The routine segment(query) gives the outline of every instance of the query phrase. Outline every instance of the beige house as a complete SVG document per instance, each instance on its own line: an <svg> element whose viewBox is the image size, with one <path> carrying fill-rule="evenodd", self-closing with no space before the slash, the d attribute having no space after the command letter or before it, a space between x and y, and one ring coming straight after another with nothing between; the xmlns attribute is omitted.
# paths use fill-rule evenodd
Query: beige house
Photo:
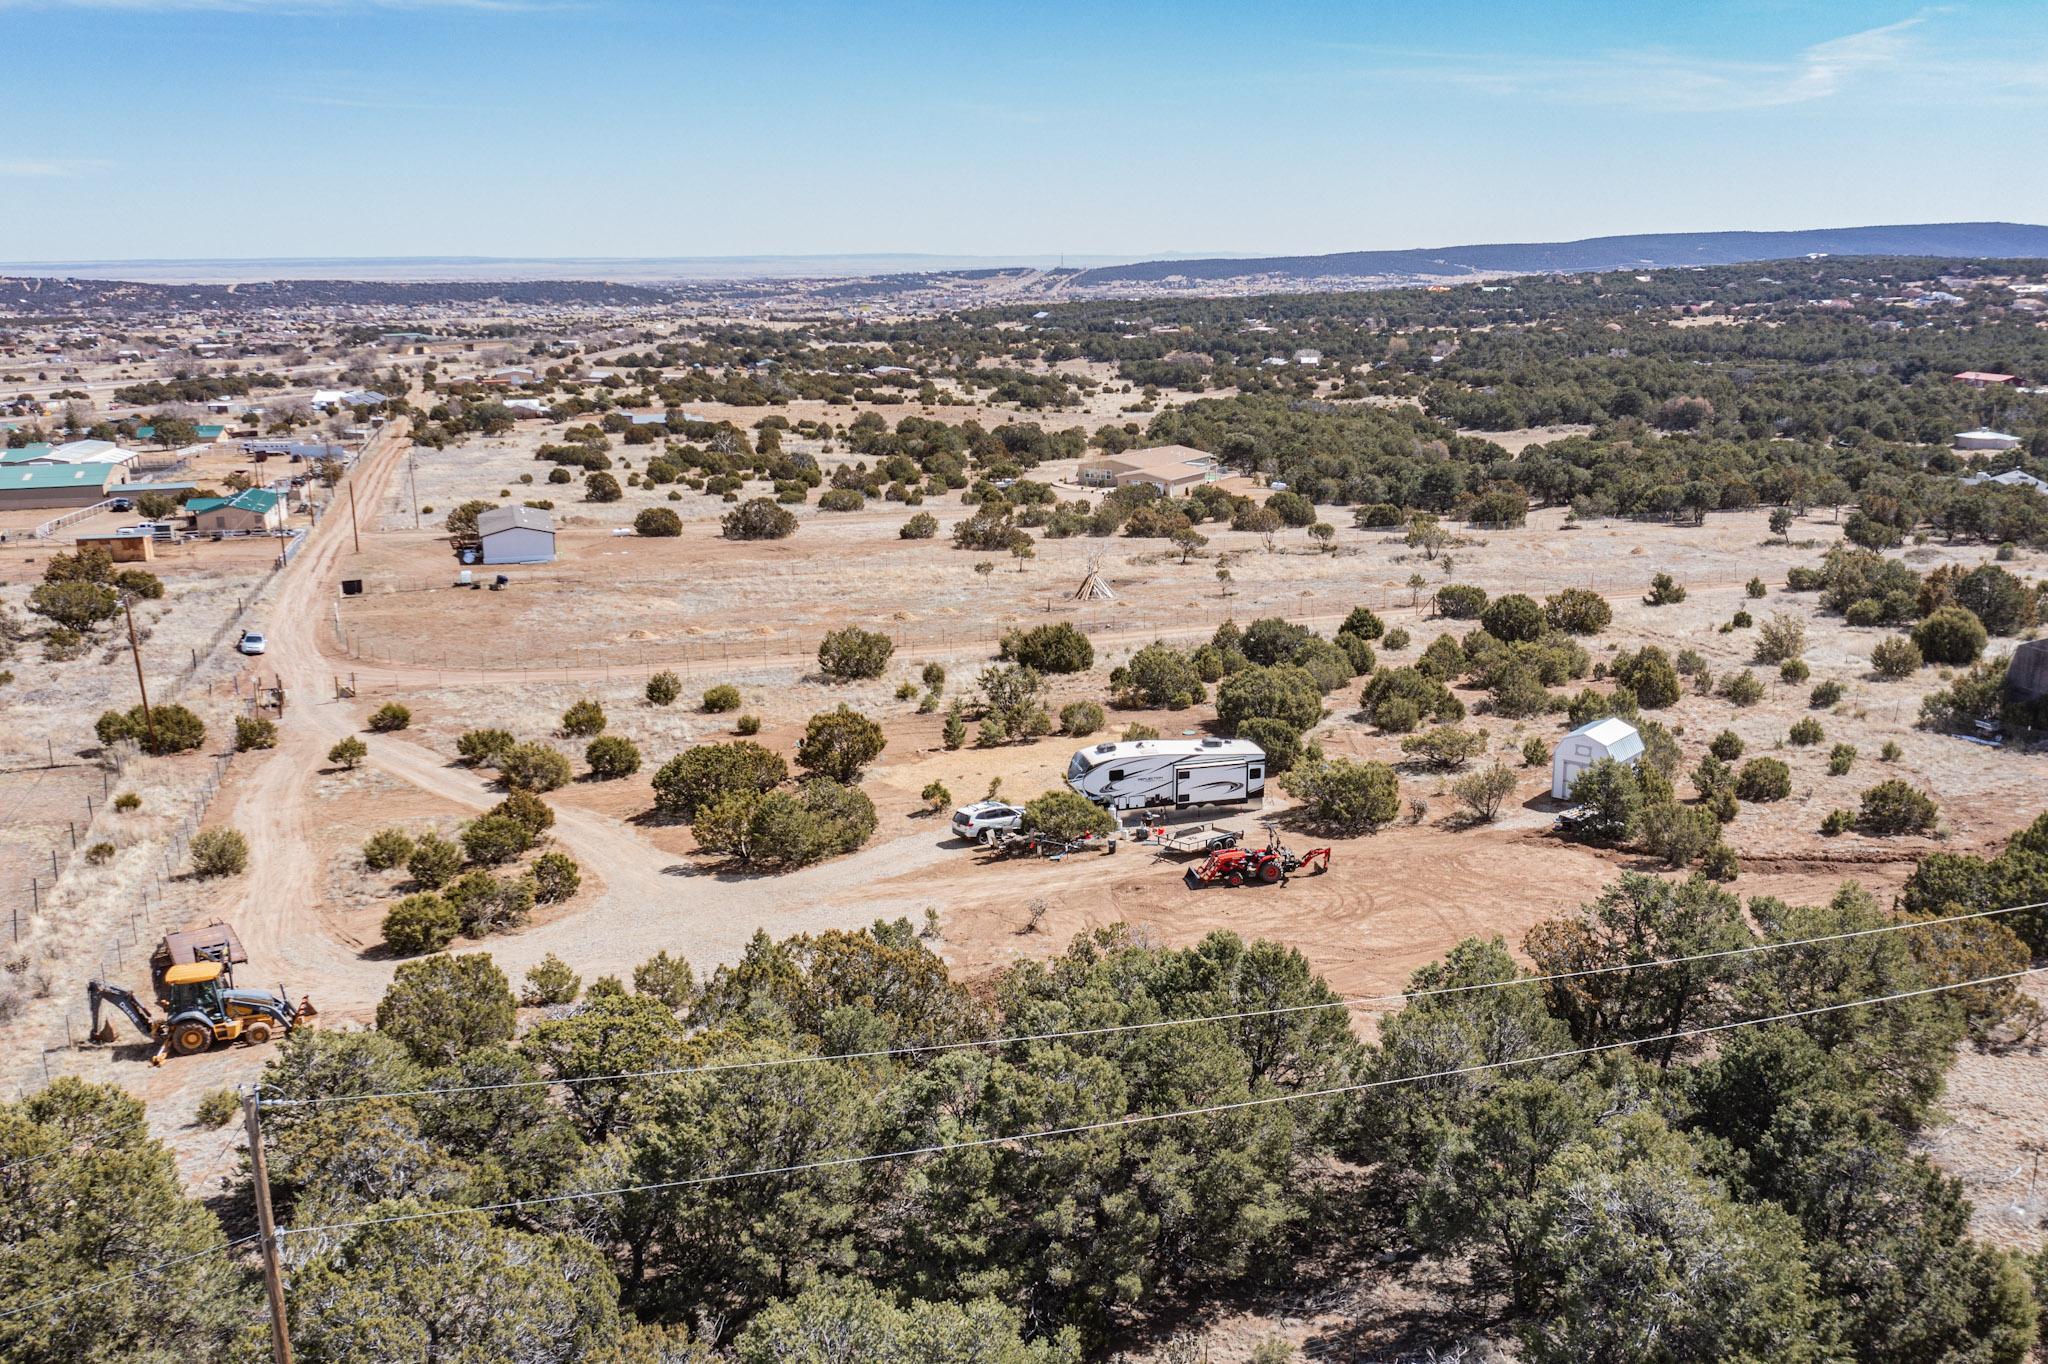
<svg viewBox="0 0 2048 1364"><path fill-rule="evenodd" d="M185 510L194 517L194 530L201 533L224 532L261 533L284 529L288 512L280 493L264 489L251 489L227 498L197 498L187 501Z"/></svg>
<svg viewBox="0 0 2048 1364"><path fill-rule="evenodd" d="M1183 492L1221 477L1214 455L1185 445L1169 445L1127 451L1119 455L1105 456L1082 461L1076 470L1076 481L1084 485L1102 487L1121 487L1149 484L1168 494Z"/></svg>

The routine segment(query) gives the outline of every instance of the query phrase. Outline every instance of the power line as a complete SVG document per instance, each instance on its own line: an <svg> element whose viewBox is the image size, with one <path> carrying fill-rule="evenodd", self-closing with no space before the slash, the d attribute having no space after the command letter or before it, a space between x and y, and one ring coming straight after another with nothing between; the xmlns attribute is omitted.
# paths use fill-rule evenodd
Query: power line
<svg viewBox="0 0 2048 1364"><path fill-rule="evenodd" d="M576 1085L778 1068L789 1066L933 1054L957 1050L1065 1040L1168 1028L1324 1011L1378 1003L1392 1003L1592 977L1600 975L1701 962L1918 929L2048 907L2045 901L1934 918L1913 920L1803 939L1754 944L1690 955L1592 967L1547 974L1389 994L1347 997L1328 1001L1096 1027L887 1048L825 1056L807 1055L651 1069L599 1075L362 1093L262 1100L263 1108L322 1106L343 1103Z"/></svg>
<svg viewBox="0 0 2048 1364"><path fill-rule="evenodd" d="M1102 1121L890 1151L606 1189L527 1198L474 1207L437 1209L281 1230L280 1236L322 1233L476 1213L496 1213L523 1208L709 1185L751 1178L793 1174L1020 1143L1324 1098L1544 1063L1788 1021L2022 978L2048 970L2046 966L1756 1018L1715 1024L1533 1056L1478 1063L1437 1071L1151 1114L1136 1114Z"/></svg>
<svg viewBox="0 0 2048 1364"><path fill-rule="evenodd" d="M248 1235L211 1248L161 1261L124 1274L107 1278L24 1304L0 1310L0 1318L7 1318L79 1296L120 1286L177 1265L203 1258L218 1256L260 1239L257 1235Z"/></svg>

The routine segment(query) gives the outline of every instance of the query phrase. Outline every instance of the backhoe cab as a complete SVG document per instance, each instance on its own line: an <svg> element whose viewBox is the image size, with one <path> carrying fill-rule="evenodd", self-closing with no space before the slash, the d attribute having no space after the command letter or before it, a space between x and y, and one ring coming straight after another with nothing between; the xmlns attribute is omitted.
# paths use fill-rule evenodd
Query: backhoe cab
<svg viewBox="0 0 2048 1364"><path fill-rule="evenodd" d="M131 991L96 980L89 983L93 1040L105 1043L115 1038L112 1020L101 1021L103 1003L126 1015L139 1032L160 1042L151 1064L161 1064L166 1054L183 1056L205 1051L217 1043L263 1043L309 1021L316 1012L308 998L294 1008L281 988L276 992L237 988L233 983L232 964L247 959L231 929L220 923L195 933L171 935L160 945L151 963L162 1017L153 1017Z"/></svg>

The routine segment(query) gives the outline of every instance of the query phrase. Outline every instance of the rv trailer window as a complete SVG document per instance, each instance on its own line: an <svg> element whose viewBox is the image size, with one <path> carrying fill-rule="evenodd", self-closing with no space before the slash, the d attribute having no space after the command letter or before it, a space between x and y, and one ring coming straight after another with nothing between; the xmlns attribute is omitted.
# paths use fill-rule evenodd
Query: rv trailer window
<svg viewBox="0 0 2048 1364"><path fill-rule="evenodd" d="M1111 769L1108 775L1108 779L1112 782L1123 781L1125 773L1123 769Z"/></svg>
<svg viewBox="0 0 2048 1364"><path fill-rule="evenodd" d="M1263 774L1262 768L1254 767L1249 770L1249 776L1252 778L1261 778Z"/></svg>

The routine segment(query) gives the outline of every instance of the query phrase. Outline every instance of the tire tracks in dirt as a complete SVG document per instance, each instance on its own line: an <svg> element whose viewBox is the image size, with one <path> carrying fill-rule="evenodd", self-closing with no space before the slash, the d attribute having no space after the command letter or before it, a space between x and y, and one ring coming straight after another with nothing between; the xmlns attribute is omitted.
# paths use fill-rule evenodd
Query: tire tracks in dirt
<svg viewBox="0 0 2048 1364"><path fill-rule="evenodd" d="M270 606L268 665L287 691L291 720L280 727L280 743L235 784L234 821L250 840L250 868L221 912L236 924L263 976L282 975L333 1015L366 1018L396 967L393 961L359 952L328 932L320 914L322 867L313 832L319 814L311 790L331 744L359 731L355 703L334 697L323 617L348 557L349 536L339 517L328 517L315 531ZM554 838L606 883L590 909L482 943L514 978L553 950L587 973L623 973L661 948L683 953L699 970L737 958L757 928L781 935L866 924L881 908L869 888L877 881L925 867L946 855L942 843L926 834L908 835L823 865L779 877L718 876L665 853L610 817L557 804ZM485 810L502 795L479 775L400 735L372 736L365 765L469 811ZM393 426L351 474L359 506L376 507L407 445L402 427Z"/></svg>

